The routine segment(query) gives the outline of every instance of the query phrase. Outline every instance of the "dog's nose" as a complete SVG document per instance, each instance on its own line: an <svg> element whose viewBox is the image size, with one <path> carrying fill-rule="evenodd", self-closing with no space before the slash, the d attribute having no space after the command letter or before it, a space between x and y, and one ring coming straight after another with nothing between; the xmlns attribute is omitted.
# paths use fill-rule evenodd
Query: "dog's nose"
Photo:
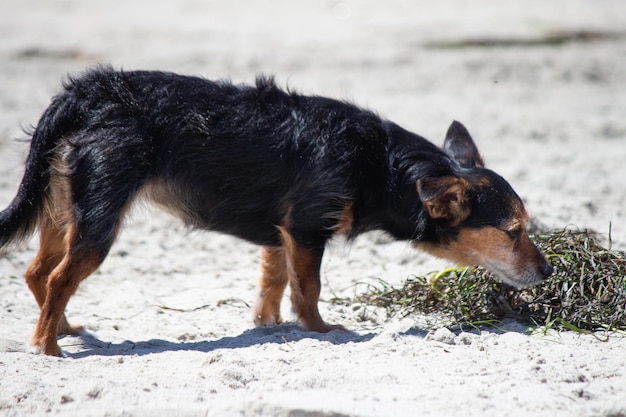
<svg viewBox="0 0 626 417"><path fill-rule="evenodd" d="M552 275L554 271L554 267L549 263L546 263L546 264L540 267L539 270L542 275L543 275L544 279L547 278Z"/></svg>

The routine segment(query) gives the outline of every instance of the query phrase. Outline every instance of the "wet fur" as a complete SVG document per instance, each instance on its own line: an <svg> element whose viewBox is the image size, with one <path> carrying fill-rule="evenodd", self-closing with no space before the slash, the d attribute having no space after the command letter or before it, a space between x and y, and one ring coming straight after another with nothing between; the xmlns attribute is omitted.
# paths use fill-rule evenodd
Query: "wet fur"
<svg viewBox="0 0 626 417"><path fill-rule="evenodd" d="M525 233L527 214L521 201L505 180L483 167L483 161L467 130L457 121L449 129L443 150L421 137L352 104L316 96L307 96L278 88L271 78L259 77L254 86L148 71L121 72L100 66L66 82L63 91L55 97L35 128L22 182L14 201L0 215L0 248L31 235L38 227L41 232L41 247L25 278L42 311L32 342L46 354L60 355L56 334L79 333L82 328L70 326L64 316L65 305L82 280L98 268L114 243L127 210L137 198L147 199L182 219L190 227L227 233L262 246L260 295L253 312L256 325L271 325L281 321L279 302L288 283L291 287L292 304L300 322L309 330L327 331L338 327L325 324L317 309L320 289L319 269L326 242L338 232L351 239L368 230L382 230L397 239L406 240L431 253L465 263L491 265L506 280L520 286L532 285L549 275L552 269Z"/></svg>

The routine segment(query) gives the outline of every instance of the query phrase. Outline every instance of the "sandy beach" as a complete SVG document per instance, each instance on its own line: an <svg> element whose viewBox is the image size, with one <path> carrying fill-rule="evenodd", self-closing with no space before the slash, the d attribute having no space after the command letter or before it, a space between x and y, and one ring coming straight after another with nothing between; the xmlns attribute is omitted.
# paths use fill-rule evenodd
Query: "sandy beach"
<svg viewBox="0 0 626 417"><path fill-rule="evenodd" d="M450 330L432 325L432 318L420 316L386 318L385 312L370 306L330 304L332 297L350 297L379 278L396 286L412 274L423 275L449 265L378 233L365 234L350 245L339 239L331 243L323 262L321 313L327 322L345 325L351 332L334 331L327 334L305 332L293 321L270 328L255 328L250 317L259 278L259 248L219 233L189 232L177 219L142 205L131 212L121 237L98 272L82 284L66 309L70 321L86 326L93 335L59 339L67 358L52 358L32 353L29 344L39 310L22 276L38 249L38 238L0 257L0 416L287 416L291 417L442 416L626 416L626 337L613 333L583 334L537 329L510 320L495 328ZM250 83L258 73L274 74L279 84L303 92L352 101L440 144L452 120L462 120L475 139L489 167L506 178L524 200L532 217L550 229L571 226L596 230L612 248L626 251L626 9L621 0L495 1L445 0L436 4L408 1L313 1L261 0L152 2L145 0L94 2L83 1L5 0L0 6L0 209L7 206L17 191L28 146L23 130L35 124L66 76L102 62L124 69L157 69ZM286 296L281 309L289 315L290 307Z"/></svg>

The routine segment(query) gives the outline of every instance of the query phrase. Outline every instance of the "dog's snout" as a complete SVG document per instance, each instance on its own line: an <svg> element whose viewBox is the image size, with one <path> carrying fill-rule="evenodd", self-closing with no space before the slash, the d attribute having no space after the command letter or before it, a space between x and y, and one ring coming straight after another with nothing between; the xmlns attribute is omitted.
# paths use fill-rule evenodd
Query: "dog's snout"
<svg viewBox="0 0 626 417"><path fill-rule="evenodd" d="M547 261L544 265L540 266L539 270L544 279L545 279L552 275L554 271L554 267L548 262Z"/></svg>
<svg viewBox="0 0 626 417"><path fill-rule="evenodd" d="M547 258L545 254L535 245L535 252L537 256L538 266L538 271L542 278L542 279L546 279L551 276L554 272L554 268Z"/></svg>

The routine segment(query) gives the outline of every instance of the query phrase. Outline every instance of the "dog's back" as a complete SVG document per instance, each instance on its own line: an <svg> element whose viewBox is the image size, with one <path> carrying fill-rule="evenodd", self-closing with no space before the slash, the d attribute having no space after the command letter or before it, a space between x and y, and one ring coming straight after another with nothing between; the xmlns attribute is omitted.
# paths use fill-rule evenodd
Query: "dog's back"
<svg viewBox="0 0 626 417"><path fill-rule="evenodd" d="M260 244L279 244L276 225L283 223L289 212L293 227L325 232L317 238L322 245L347 203L355 199L359 184L367 183L372 191L378 182L382 184L387 173L381 171L386 165L387 138L379 118L348 104L324 98L303 96L281 90L269 78L259 78L255 87L241 86L160 72L136 72L122 73L100 69L67 83L65 92L57 99L80 102L78 122L61 142L63 171L69 173L71 187L78 200L97 194L99 198L88 205L99 214L110 213L107 227L132 198L140 192L179 216L192 226L226 232ZM108 234L94 221L91 227L100 227L102 236ZM306 210L306 216L298 217L301 210ZM96 222L103 225L101 215Z"/></svg>
<svg viewBox="0 0 626 417"><path fill-rule="evenodd" d="M259 244L274 245L281 243L275 226L285 223L288 214L290 226L312 243L323 245L349 202L355 206L368 205L367 212L387 202L389 183L389 123L350 104L322 97L306 96L280 90L270 78L259 77L255 86L242 86L168 73L149 71L119 72L101 66L65 83L63 92L55 97L34 131L23 184L14 202L0 217L5 230L0 237L0 247L19 237L27 237L45 212L59 214L57 221L67 222L70 210L98 239L93 248L105 248L111 245L120 218L136 196L146 197L182 218L189 226L226 232ZM434 146L416 136L416 144L428 149ZM362 229L379 227L366 221ZM82 245L90 244L83 234Z"/></svg>

